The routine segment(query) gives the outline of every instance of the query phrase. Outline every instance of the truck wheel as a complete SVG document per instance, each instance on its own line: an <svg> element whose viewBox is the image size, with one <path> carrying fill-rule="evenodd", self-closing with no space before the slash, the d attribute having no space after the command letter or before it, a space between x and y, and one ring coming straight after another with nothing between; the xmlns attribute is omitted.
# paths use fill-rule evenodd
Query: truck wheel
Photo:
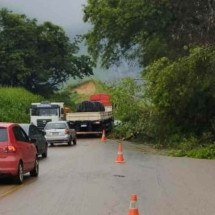
<svg viewBox="0 0 215 215"><path fill-rule="evenodd" d="M21 162L19 162L18 169L18 173L16 177L15 175L15 182L18 184L22 184L24 179L23 172L23 166Z"/></svg>

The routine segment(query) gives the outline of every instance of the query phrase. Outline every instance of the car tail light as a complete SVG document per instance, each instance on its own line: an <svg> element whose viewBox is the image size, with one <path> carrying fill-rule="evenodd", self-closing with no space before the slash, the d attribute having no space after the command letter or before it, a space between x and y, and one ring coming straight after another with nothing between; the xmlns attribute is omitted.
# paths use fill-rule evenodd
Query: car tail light
<svg viewBox="0 0 215 215"><path fill-rule="evenodd" d="M4 152L7 153L11 153L16 152L16 148L13 146L8 146L4 148Z"/></svg>
<svg viewBox="0 0 215 215"><path fill-rule="evenodd" d="M69 134L70 133L68 129L65 129L65 134Z"/></svg>

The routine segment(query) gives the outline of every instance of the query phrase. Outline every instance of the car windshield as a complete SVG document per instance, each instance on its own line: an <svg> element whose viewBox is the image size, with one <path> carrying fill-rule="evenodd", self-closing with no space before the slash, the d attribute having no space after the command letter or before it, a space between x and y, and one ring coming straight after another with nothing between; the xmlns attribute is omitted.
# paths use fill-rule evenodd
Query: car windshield
<svg viewBox="0 0 215 215"><path fill-rule="evenodd" d="M7 132L6 128L0 128L0 142L4 142L8 140L7 133Z"/></svg>
<svg viewBox="0 0 215 215"><path fill-rule="evenodd" d="M66 124L64 123L49 123L45 126L45 130L54 129L63 129L67 128Z"/></svg>

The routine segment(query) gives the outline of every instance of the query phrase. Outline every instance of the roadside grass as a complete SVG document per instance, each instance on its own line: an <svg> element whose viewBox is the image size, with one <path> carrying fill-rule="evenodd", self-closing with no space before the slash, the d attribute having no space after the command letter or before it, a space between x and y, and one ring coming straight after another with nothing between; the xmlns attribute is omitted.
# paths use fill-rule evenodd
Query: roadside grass
<svg viewBox="0 0 215 215"><path fill-rule="evenodd" d="M178 148L166 147L160 144L155 144L149 143L145 141L145 142L138 140L139 141L134 140L130 140L132 141L132 145L135 145L136 148L145 151L146 153L162 155L170 156L175 157L185 157L201 159L215 159L215 144L206 145L196 146L194 148L186 149L182 147L180 148L181 147Z"/></svg>
<svg viewBox="0 0 215 215"><path fill-rule="evenodd" d="M211 138L210 139L210 135L205 138L206 137L199 138L199 139L195 137L185 138L181 138L168 144L164 144L158 143L152 141L146 137L142 136L140 136L129 138L122 138L122 136L119 137L119 134L116 135L116 130L113 131L115 132L108 134L109 138L116 139L120 140L119 139L128 141L134 147L139 151L142 151L146 153L153 154L169 156L176 157L187 157L201 159L215 159L215 144Z"/></svg>
<svg viewBox="0 0 215 215"><path fill-rule="evenodd" d="M214 135L209 132L204 132L201 137L189 136L191 137L185 138L179 138L177 142L170 144L169 145L169 149L170 149L168 154L171 156L184 157L184 156L189 157L203 159L215 159L215 144L213 136Z"/></svg>
<svg viewBox="0 0 215 215"><path fill-rule="evenodd" d="M215 159L215 145L209 145L205 146L199 146L199 147L188 150L178 149L173 149L169 150L169 151L168 155L178 157L187 157L203 159Z"/></svg>

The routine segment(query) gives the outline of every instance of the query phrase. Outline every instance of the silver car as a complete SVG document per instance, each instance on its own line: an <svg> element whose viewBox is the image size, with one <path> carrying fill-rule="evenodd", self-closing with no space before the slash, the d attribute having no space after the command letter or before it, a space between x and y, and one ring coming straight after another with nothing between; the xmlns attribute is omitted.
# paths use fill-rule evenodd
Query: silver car
<svg viewBox="0 0 215 215"><path fill-rule="evenodd" d="M76 131L74 129L70 129L69 125L67 121L60 121L56 122L48 122L45 127L44 129L46 133L45 137L47 142L52 146L55 144L53 143L66 143L70 146L73 142L73 145L76 145L77 141L76 135Z"/></svg>

